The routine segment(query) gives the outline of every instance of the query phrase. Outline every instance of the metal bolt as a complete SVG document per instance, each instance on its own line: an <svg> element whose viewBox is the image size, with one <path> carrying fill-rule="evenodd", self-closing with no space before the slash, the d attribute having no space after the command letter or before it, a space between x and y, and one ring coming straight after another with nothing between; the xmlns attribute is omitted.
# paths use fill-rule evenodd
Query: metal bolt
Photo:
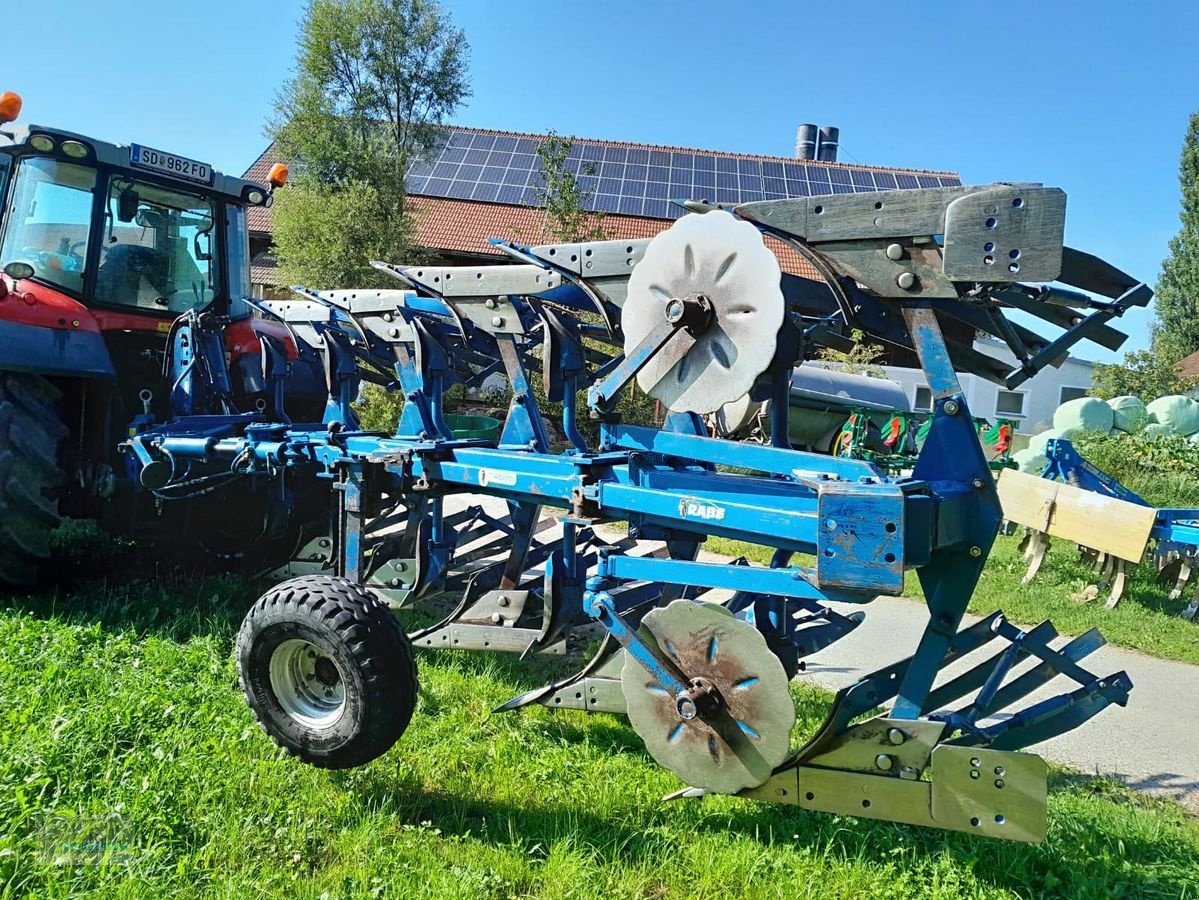
<svg viewBox="0 0 1199 900"><path fill-rule="evenodd" d="M891 243L886 249L886 255L890 260L895 261L902 259L903 255L903 249L901 245L897 243Z"/></svg>
<svg viewBox="0 0 1199 900"><path fill-rule="evenodd" d="M385 313L383 317L384 321L389 322L394 321L394 315L391 313Z"/></svg>
<svg viewBox="0 0 1199 900"><path fill-rule="evenodd" d="M401 579L397 578L393 578L390 582L390 586L394 588L399 588L402 583Z"/></svg>
<svg viewBox="0 0 1199 900"><path fill-rule="evenodd" d="M319 546L326 548L330 546L330 540L326 538L322 538L319 542Z"/></svg>
<svg viewBox="0 0 1199 900"><path fill-rule="evenodd" d="M496 624L498 624L502 621L502 617L499 612L491 613L491 621Z"/></svg>
<svg viewBox="0 0 1199 900"><path fill-rule="evenodd" d="M504 324L504 317L497 316L492 318L491 323L493 327L502 327Z"/></svg>
<svg viewBox="0 0 1199 900"><path fill-rule="evenodd" d="M897 283L900 288L906 290L912 289L916 282L916 278L914 274L910 272L902 272L897 278Z"/></svg>
<svg viewBox="0 0 1199 900"><path fill-rule="evenodd" d="M504 607L508 607L510 604L510 599L507 595L503 595L498 598L498 602L499 606Z"/></svg>
<svg viewBox="0 0 1199 900"><path fill-rule="evenodd" d="M399 334L399 330L396 328L391 328L388 333L391 338L398 338Z"/></svg>
<svg viewBox="0 0 1199 900"><path fill-rule="evenodd" d="M492 298L488 298L485 302L485 307L488 309L496 309L496 301Z"/></svg>
<svg viewBox="0 0 1199 900"><path fill-rule="evenodd" d="M894 745L902 745L907 739L907 735L902 729L893 727L888 730L887 735L889 742Z"/></svg>
<svg viewBox="0 0 1199 900"><path fill-rule="evenodd" d="M971 546L969 552L972 557L977 558L981 557L982 553L981 547L977 546Z"/></svg>
<svg viewBox="0 0 1199 900"><path fill-rule="evenodd" d="M984 488L985 484L984 480L980 478L976 478L971 481L973 488L980 489Z"/></svg>
<svg viewBox="0 0 1199 900"><path fill-rule="evenodd" d="M970 775L971 779L978 780L980 776L979 770L975 769L970 769Z"/></svg>
<svg viewBox="0 0 1199 900"><path fill-rule="evenodd" d="M951 415L956 415L959 411L960 407L957 401L953 400L947 400L943 407L946 414Z"/></svg>
<svg viewBox="0 0 1199 900"><path fill-rule="evenodd" d="M888 771L892 769L894 762L892 757L887 754L878 754L875 758L875 765L879 770Z"/></svg>
<svg viewBox="0 0 1199 900"><path fill-rule="evenodd" d="M919 770L914 767L909 766L905 766L900 769L899 774L901 778L909 780L917 780L919 777Z"/></svg>
<svg viewBox="0 0 1199 900"><path fill-rule="evenodd" d="M996 788L1001 789L1006 785L1003 779L996 779L994 783Z"/></svg>

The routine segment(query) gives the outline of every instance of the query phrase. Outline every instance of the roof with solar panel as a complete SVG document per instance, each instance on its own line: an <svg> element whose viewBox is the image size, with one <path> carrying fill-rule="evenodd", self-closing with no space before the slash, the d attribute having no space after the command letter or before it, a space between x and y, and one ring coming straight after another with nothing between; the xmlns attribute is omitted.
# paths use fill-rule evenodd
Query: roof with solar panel
<svg viewBox="0 0 1199 900"><path fill-rule="evenodd" d="M607 213L658 218L677 218L683 211L671 199L695 199L724 204L841 193L961 185L957 173L904 170L837 163L831 160L795 159L573 138L567 165L593 209ZM537 148L543 137L467 128L451 128L434 158L414 163L407 176L412 194L458 199L536 206L539 187Z"/></svg>
<svg viewBox="0 0 1199 900"><path fill-rule="evenodd" d="M605 213L605 230L614 238L650 237L686 211L672 201L697 200L717 204L734 204L765 200L908 188L957 186L962 183L958 173L837 162L839 130L802 124L797 131L796 156L791 158L572 137L566 168L576 177L588 208ZM445 252L479 257L498 255L486 242L490 236L537 228L540 180L537 147L548 136L454 126L445 128L435 150L409 167L408 188L421 214L417 237L422 245ZM244 176L252 180L280 159L271 145ZM267 234L271 231L269 209L250 210L250 229Z"/></svg>

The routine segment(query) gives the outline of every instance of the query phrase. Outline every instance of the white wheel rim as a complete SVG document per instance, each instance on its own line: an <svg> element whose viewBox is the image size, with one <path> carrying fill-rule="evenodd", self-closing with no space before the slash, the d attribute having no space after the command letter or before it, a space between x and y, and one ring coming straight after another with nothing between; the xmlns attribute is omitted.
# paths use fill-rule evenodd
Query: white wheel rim
<svg viewBox="0 0 1199 900"><path fill-rule="evenodd" d="M343 674L331 658L317 645L302 639L291 639L283 642L272 653L269 665L269 676L271 687L280 705L287 715L305 726L318 730L331 728L342 716L345 706L345 691Z"/></svg>

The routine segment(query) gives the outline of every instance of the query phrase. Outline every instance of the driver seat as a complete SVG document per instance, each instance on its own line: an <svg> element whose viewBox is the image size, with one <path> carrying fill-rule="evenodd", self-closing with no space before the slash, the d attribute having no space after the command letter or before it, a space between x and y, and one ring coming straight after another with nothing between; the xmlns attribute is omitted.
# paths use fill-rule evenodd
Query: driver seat
<svg viewBox="0 0 1199 900"><path fill-rule="evenodd" d="M160 297L169 298L171 293L169 285L170 261L166 255L153 248L132 244L115 244L108 248L104 261L97 273L96 297L103 301L154 309L166 309L155 301Z"/></svg>

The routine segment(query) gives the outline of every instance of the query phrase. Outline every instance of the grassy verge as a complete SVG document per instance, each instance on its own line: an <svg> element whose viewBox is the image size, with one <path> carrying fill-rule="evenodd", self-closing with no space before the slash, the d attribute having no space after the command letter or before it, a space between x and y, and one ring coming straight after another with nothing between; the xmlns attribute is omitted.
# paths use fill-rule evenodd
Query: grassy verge
<svg viewBox="0 0 1199 900"><path fill-rule="evenodd" d="M637 736L617 717L539 709L491 717L489 709L539 680L512 657L421 654L420 710L402 744L371 765L347 772L318 771L281 756L255 724L236 689L230 650L233 633L255 591L234 581L203 581L181 589L146 584L82 590L75 596L19 602L0 611L0 894L4 896L455 897L862 897L1199 897L1199 825L1170 804L1138 796L1106 781L1058 773L1051 788L1049 841L1037 847L799 811L726 798L662 805L658 799L679 783L647 757ZM810 725L823 713L823 694L799 692L800 717Z"/></svg>
<svg viewBox="0 0 1199 900"><path fill-rule="evenodd" d="M1019 537L998 537L968 610L981 616L1001 608L1011 620L1029 626L1050 618L1060 633L1076 635L1098 626L1110 644L1134 649L1159 657L1199 664L1199 622L1184 621L1178 615L1191 599L1189 591L1178 601L1167 601L1169 586L1157 585L1151 565L1133 566L1127 593L1115 610L1104 609L1105 596L1085 605L1070 598L1095 581L1090 564L1081 562L1074 546L1060 540L1054 543L1033 583L1023 588L1020 582L1027 568L1017 547ZM772 551L764 547L713 537L703 545L706 551L728 556L745 556L757 563L768 564ZM913 572L908 572L904 594L910 598L922 598L920 583Z"/></svg>

